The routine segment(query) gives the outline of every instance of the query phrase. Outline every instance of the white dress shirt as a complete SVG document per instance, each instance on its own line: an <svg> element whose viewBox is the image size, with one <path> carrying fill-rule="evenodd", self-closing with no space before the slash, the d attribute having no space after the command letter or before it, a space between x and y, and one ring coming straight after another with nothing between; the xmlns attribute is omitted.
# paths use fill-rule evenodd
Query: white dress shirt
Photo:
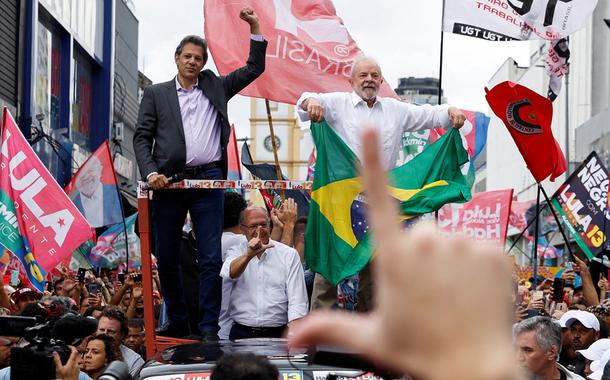
<svg viewBox="0 0 610 380"><path fill-rule="evenodd" d="M229 316L228 309L233 283L231 280L223 278L222 281L222 292L221 307L219 317L219 330L218 335L219 339L224 340L229 339L230 331L234 321ZM225 261L229 250L243 242L247 242L245 235L241 234L236 234L232 232L223 232L221 239L221 253L223 262Z"/></svg>
<svg viewBox="0 0 610 380"><path fill-rule="evenodd" d="M296 250L279 242L270 240L274 247L268 249L260 255L260 259L256 256L251 259L242 274L237 279L230 279L230 268L232 261L244 254L248 248L245 240L228 251L227 257L223 264L220 275L232 283L231 296L229 304L229 315L232 320L240 324L253 327L274 327L284 325L291 321L306 316L308 309L308 300L303 271L299 256Z"/></svg>
<svg viewBox="0 0 610 380"><path fill-rule="evenodd" d="M221 160L220 134L221 130L218 120L218 112L198 85L198 81L188 89L183 88L176 77L176 88L180 109L185 138L186 156L186 166L192 167Z"/></svg>
<svg viewBox="0 0 610 380"><path fill-rule="evenodd" d="M312 97L318 100L325 109L325 118L327 122L358 158L361 159L362 144L361 133L364 128L373 127L379 131L381 140L382 160L386 169L394 168L398 160L403 133L425 129L442 128L448 128L452 126L449 118L447 105L436 106L426 105L418 106L391 98L378 97L372 108L354 92L318 93L310 93L306 92L301 95L296 105L301 122L309 120L307 112L301 109L302 102L308 98Z"/></svg>

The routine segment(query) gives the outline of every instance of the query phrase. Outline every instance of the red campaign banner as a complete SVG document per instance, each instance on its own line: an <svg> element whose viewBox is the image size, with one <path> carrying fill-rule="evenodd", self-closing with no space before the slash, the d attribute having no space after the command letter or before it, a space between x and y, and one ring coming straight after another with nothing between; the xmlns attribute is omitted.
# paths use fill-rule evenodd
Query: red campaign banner
<svg viewBox="0 0 610 380"><path fill-rule="evenodd" d="M75 174L69 184L66 186L65 191L87 220L92 227L101 227L123 222L123 217L121 211L121 204L117 187L117 181L109 145L106 139L98 148L82 165Z"/></svg>
<svg viewBox="0 0 610 380"><path fill-rule="evenodd" d="M270 0L265 2L253 0L234 1L218 0L206 0L204 5L205 35L216 66L221 74L225 75L243 66L248 56L250 40L249 25L239 18L240 10L245 6L250 6L259 16L262 34L268 42L265 73L239 93L243 95L264 98L294 105L303 92L329 92L352 91L349 79L353 62L362 52L350 35L330 0L299 1L287 0ZM381 96L398 98L389 85L384 82L380 91Z"/></svg>
<svg viewBox="0 0 610 380"><path fill-rule="evenodd" d="M506 239L513 189L501 190L472 194L472 200L463 204L449 204L442 207L438 212L438 225L441 230L450 233L459 233L475 240L481 240L497 242L503 245Z"/></svg>
<svg viewBox="0 0 610 380"><path fill-rule="evenodd" d="M41 270L47 273L85 241L93 237L92 229L85 219L35 154L6 108L3 109L2 142L0 169L0 193L2 214L0 220L2 231L1 242L22 260L30 278L38 280L40 285L44 280L41 276Z"/></svg>

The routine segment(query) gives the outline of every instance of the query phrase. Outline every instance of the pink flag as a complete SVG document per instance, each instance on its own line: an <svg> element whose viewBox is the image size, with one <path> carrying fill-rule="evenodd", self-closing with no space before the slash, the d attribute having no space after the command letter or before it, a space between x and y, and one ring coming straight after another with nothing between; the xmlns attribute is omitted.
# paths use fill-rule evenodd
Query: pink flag
<svg viewBox="0 0 610 380"><path fill-rule="evenodd" d="M527 224L526 213L527 211L535 201L522 202L514 201L511 204L511 211L509 219L508 235L511 236L516 235L520 233L526 229ZM527 231L526 232L526 236L528 236Z"/></svg>
<svg viewBox="0 0 610 380"><path fill-rule="evenodd" d="M107 139L81 166L65 189L70 198L85 217L92 227L101 227L123 222L121 207L117 185L117 181L109 146Z"/></svg>
<svg viewBox="0 0 610 380"><path fill-rule="evenodd" d="M478 193L472 195L472 200L463 204L449 204L442 207L438 213L438 225L443 231L451 233L460 233L472 239L479 240L493 241L501 244L505 243L513 190L503 190Z"/></svg>
<svg viewBox="0 0 610 380"><path fill-rule="evenodd" d="M336 14L335 8L330 0L297 1L289 0L271 0L264 2L252 0L237 1L215 0L206 0L204 8L205 32L214 61L220 73L225 75L244 65L248 55L250 35L249 26L237 16L244 6L251 6L259 16L262 33L269 44L267 49L265 73L242 91L242 95L264 98L280 102L295 104L303 91L318 92L353 91L348 80L353 62L362 52L349 34L343 22ZM396 97L395 93L385 81L381 88L380 95Z"/></svg>
<svg viewBox="0 0 610 380"><path fill-rule="evenodd" d="M47 272L72 253L80 244L93 236L92 230L85 219L41 162L29 145L6 108L3 109L2 142L0 165L0 231L0 242L21 260L31 281L39 288L44 285L44 278Z"/></svg>

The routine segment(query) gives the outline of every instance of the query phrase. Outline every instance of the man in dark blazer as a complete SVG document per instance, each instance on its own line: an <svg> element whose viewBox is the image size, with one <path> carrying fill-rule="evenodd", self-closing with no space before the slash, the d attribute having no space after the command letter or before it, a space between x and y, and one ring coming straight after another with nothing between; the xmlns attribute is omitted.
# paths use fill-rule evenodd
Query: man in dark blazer
<svg viewBox="0 0 610 380"><path fill-rule="evenodd" d="M227 101L263 73L265 64L266 42L261 34L258 16L251 8L246 7L240 11L240 18L249 24L251 33L250 52L246 65L227 75L219 77L209 70L201 71L207 60L207 42L198 36L187 36L179 44L175 53L175 60L178 70L177 76L170 81L146 87L140 106L137 126L133 142L136 158L142 175L154 190L160 190L168 186L168 178L179 174L191 179L225 179L227 175L227 147L230 131L227 113ZM205 190L172 190L158 191L153 195L152 208L153 227L155 234L155 251L164 299L167 309L169 325L158 331L159 335L182 337L191 333L202 336L206 340L217 340L218 322L221 298L221 279L219 275L222 264L220 244L223 225L223 190ZM189 331L182 279L178 258L181 233L188 210L190 214L197 242L199 273L199 306L200 316L199 331Z"/></svg>

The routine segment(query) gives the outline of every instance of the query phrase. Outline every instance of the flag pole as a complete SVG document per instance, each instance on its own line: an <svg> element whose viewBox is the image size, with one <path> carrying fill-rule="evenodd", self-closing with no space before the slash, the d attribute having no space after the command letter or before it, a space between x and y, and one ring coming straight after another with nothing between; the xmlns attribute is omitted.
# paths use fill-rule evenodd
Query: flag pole
<svg viewBox="0 0 610 380"><path fill-rule="evenodd" d="M439 71L438 97L438 105L442 105L442 83L443 69L444 41L444 35L443 28L444 20L444 16L445 0L443 0L442 5L442 10L441 29L440 48Z"/></svg>
<svg viewBox="0 0 610 380"><path fill-rule="evenodd" d="M110 147L106 139L105 143L108 150L108 154L109 154L112 160L112 169L114 176L116 187L117 195L119 199L119 203L120 207L123 226L124 237L125 241L126 263L126 268L127 274L129 271L129 252L127 231L125 215L124 210L123 203L118 180L114 166L114 157L111 152Z"/></svg>
<svg viewBox="0 0 610 380"><path fill-rule="evenodd" d="M560 231L564 240L566 246L570 255L570 258L573 259L574 255L568 239L564 229L563 228L558 216L550 201L545 189L540 185L540 187L541 191L544 196L547 203L552 213Z"/></svg>
<svg viewBox="0 0 610 380"><path fill-rule="evenodd" d="M270 107L270 103L268 99L265 99L265 103L271 138L274 156L276 174L278 181L283 179L279 162L276 142L271 112ZM282 202L284 202L285 198L285 193L284 189L280 189L280 191Z"/></svg>
<svg viewBox="0 0 610 380"><path fill-rule="evenodd" d="M527 230L531 225L531 224L535 222L535 219L532 219L520 233L516 239L515 239L510 247L506 252L506 254L509 254L512 249L515 248L515 247L517 243L523 236ZM546 204L541 207L540 212L542 212L547 205Z"/></svg>
<svg viewBox="0 0 610 380"><path fill-rule="evenodd" d="M442 83L443 61L443 55L444 47L443 49L444 41L444 34L443 30L444 16L445 0L443 0L442 5L441 31L440 44L439 72L438 93L438 97L437 104L440 105L442 104ZM435 213L435 223L438 227L438 221L439 217L438 210Z"/></svg>
<svg viewBox="0 0 610 380"><path fill-rule="evenodd" d="M538 263L538 256L537 252L538 246L539 222L540 203L540 199L541 189L540 183L537 183L537 196L536 205L535 228L534 240L533 255L533 285L532 289L536 289L537 285Z"/></svg>
<svg viewBox="0 0 610 380"><path fill-rule="evenodd" d="M570 63L566 61L566 65L568 65L568 69L565 76L565 130L566 136L565 141L566 171L566 180L570 174L570 152L569 148L570 142L570 123L569 116L570 118L569 106L570 108L569 99L569 85L570 67ZM569 42L569 37L567 37L567 41Z"/></svg>

